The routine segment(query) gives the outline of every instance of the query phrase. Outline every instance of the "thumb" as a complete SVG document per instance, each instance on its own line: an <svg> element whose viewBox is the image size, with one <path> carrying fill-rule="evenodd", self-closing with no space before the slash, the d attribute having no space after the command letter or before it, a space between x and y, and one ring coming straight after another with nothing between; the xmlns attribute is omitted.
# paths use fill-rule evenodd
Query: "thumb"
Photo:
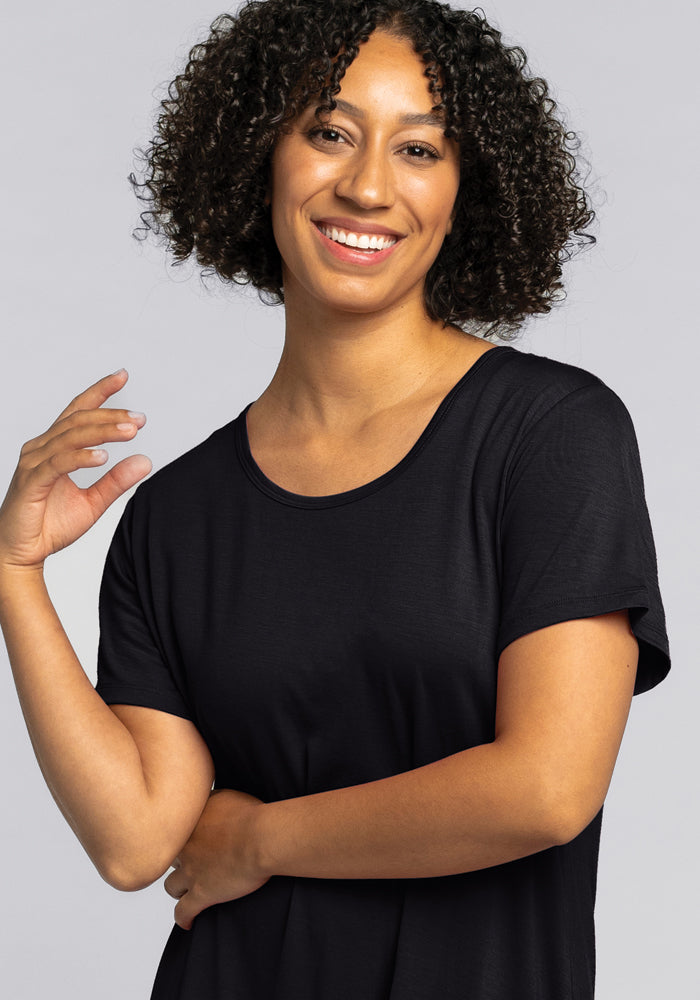
<svg viewBox="0 0 700 1000"><path fill-rule="evenodd" d="M102 515L107 508L123 494L151 472L152 466L150 459L143 455L131 455L118 463L95 483L86 490L86 494L93 508L96 518Z"/></svg>

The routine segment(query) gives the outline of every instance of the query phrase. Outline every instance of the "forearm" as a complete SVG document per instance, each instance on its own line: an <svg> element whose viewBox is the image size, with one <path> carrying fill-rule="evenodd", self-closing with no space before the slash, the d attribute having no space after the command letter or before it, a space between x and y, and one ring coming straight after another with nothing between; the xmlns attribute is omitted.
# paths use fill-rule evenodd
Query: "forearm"
<svg viewBox="0 0 700 1000"><path fill-rule="evenodd" d="M414 770L365 784L267 804L259 813L259 841L263 868L270 874L325 878L403 878L441 876L470 871L508 862L570 839L559 823L557 811L546 785L512 745L496 742L467 750Z"/></svg>
<svg viewBox="0 0 700 1000"><path fill-rule="evenodd" d="M639 650L625 610L585 619L562 622L525 635L509 645L499 658L495 742L468 749L417 769L369 783L264 805L258 814L260 862L272 874L328 878L428 877L466 872L504 863L573 839L598 814L608 790L632 698Z"/></svg>
<svg viewBox="0 0 700 1000"><path fill-rule="evenodd" d="M40 570L18 570L0 576L0 619L26 724L41 769L56 802L100 872L111 882L113 858L131 858L139 843L144 851L152 842L153 802L137 748L129 732L98 695L78 661L50 599Z"/></svg>

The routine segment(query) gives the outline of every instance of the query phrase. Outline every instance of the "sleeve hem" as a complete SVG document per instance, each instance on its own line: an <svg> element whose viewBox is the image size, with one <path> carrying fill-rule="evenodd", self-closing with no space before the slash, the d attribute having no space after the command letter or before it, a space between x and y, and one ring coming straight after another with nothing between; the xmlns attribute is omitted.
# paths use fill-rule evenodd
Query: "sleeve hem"
<svg viewBox="0 0 700 1000"><path fill-rule="evenodd" d="M639 694L652 688L662 681L670 670L670 661L668 640L665 632L646 622L645 618L651 606L648 593L645 588L574 598L563 598L523 612L515 619L502 623L497 639L496 660L509 644L523 635L554 624L573 619L591 617L623 609L634 610L638 613L630 615L631 629L639 643L640 651L638 670L634 693Z"/></svg>
<svg viewBox="0 0 700 1000"><path fill-rule="evenodd" d="M97 692L106 704L123 704L149 708L165 712L193 722L191 714L186 708L181 700L175 695L169 696L163 692L117 684L102 684L98 682L96 686Z"/></svg>

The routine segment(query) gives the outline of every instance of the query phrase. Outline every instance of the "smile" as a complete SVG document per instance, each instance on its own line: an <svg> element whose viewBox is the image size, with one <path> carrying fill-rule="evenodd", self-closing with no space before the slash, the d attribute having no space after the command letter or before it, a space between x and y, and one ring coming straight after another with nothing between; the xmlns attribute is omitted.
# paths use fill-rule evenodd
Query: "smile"
<svg viewBox="0 0 700 1000"><path fill-rule="evenodd" d="M378 233L358 233L325 223L315 222L312 228L325 251L337 260L351 266L369 267L380 266L389 257L395 253L403 242L403 237L396 234Z"/></svg>
<svg viewBox="0 0 700 1000"><path fill-rule="evenodd" d="M356 233L317 223L318 229L329 239L339 244L365 251L377 252L394 245L397 241L396 237L363 233Z"/></svg>

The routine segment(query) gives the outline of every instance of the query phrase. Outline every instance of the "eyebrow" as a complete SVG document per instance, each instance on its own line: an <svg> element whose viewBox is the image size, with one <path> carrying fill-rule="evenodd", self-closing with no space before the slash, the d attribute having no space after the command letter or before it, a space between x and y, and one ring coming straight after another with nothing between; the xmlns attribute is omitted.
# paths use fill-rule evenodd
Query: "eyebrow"
<svg viewBox="0 0 700 1000"><path fill-rule="evenodd" d="M399 124L416 125L424 125L436 127L444 131L445 125L445 118L444 113L440 110L435 110L427 113L411 113L405 114L399 117ZM359 119L364 119L366 116L364 110L340 98L336 98L335 101L336 106L339 110Z"/></svg>

